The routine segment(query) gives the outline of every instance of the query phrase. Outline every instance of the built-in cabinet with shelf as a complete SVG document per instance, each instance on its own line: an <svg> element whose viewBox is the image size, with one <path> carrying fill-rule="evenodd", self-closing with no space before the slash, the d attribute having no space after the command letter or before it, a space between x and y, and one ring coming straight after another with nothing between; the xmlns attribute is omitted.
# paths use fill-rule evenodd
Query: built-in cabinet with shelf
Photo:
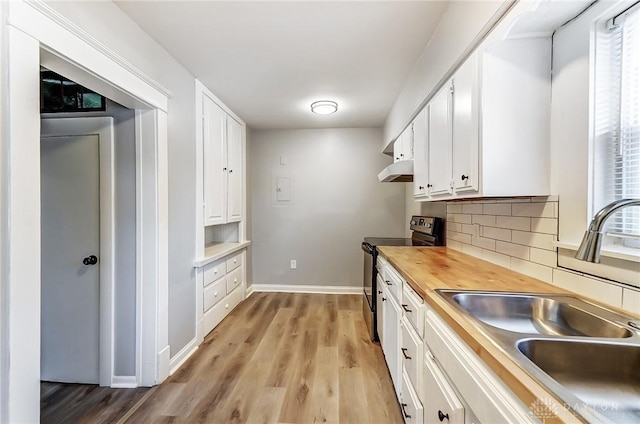
<svg viewBox="0 0 640 424"><path fill-rule="evenodd" d="M381 345L406 423L417 423L434 424L444 422L467 424L483 422L535 422L536 420L524 404L461 338L457 335L407 282L391 264L387 263L384 270L382 294L382 317L384 329Z"/></svg>
<svg viewBox="0 0 640 424"><path fill-rule="evenodd" d="M414 197L418 200L443 200L451 198L549 195L549 123L551 71L550 38L539 37L495 40L489 39L464 61L427 104L415 120L420 121L421 114L426 113L426 136L415 136L413 149L427 154L416 154L414 161Z"/></svg>
<svg viewBox="0 0 640 424"><path fill-rule="evenodd" d="M203 145L203 157L204 165L203 169L204 211L204 225L208 226L240 221L242 217L243 175L243 128L241 124L228 114L211 98L205 93L202 97Z"/></svg>
<svg viewBox="0 0 640 424"><path fill-rule="evenodd" d="M196 170L196 257L194 261L196 276L196 344L201 343L204 337L216 326L239 304L244 300L246 293L246 263L247 247L251 244L246 238L246 188L245 169L246 157L245 124L212 93L200 81L196 80Z"/></svg>

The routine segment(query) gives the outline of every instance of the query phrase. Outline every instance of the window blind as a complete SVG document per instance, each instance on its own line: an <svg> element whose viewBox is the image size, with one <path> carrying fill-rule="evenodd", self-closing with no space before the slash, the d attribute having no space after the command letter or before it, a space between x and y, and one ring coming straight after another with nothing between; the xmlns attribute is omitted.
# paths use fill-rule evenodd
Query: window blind
<svg viewBox="0 0 640 424"><path fill-rule="evenodd" d="M636 10L611 20L607 30L597 33L595 81L595 106L594 117L595 143L593 153L593 214L611 201L626 198L640 198L640 11ZM621 243L633 247L639 247L638 240L631 240L636 238L640 239L640 207L629 207L616 212L608 221L605 230L609 236L622 239Z"/></svg>

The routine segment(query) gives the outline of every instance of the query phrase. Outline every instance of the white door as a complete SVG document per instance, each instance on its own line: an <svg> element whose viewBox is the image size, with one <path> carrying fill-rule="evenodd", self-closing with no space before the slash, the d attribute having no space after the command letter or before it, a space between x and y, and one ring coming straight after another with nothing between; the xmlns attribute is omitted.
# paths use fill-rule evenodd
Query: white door
<svg viewBox="0 0 640 424"><path fill-rule="evenodd" d="M242 126L232 118L228 116L227 121L227 130L228 134L227 145L228 175L227 218L227 222L235 222L242 220L242 204L243 194L242 189L243 185L242 140Z"/></svg>
<svg viewBox="0 0 640 424"><path fill-rule="evenodd" d="M112 198L113 160L112 118L61 118L42 120L41 153L40 157L41 177L41 379L47 381L111 385L112 364L113 256L113 203Z"/></svg>
<svg viewBox="0 0 640 424"><path fill-rule="evenodd" d="M478 166L479 160L478 156L479 144L479 105L477 69L477 55L474 54L460 67L454 76L453 81L454 86L453 105L452 158L454 188L456 192L478 191Z"/></svg>
<svg viewBox="0 0 640 424"><path fill-rule="evenodd" d="M204 168L204 216L205 226L226 223L227 193L227 178L226 123L227 117L225 112L207 96L203 96L203 117L204 121L203 144Z"/></svg>
<svg viewBox="0 0 640 424"><path fill-rule="evenodd" d="M431 196L448 194L452 194L451 181L451 100L450 85L446 84L436 95L428 105L429 114L428 129L428 158L429 162L428 173L429 176L428 191Z"/></svg>

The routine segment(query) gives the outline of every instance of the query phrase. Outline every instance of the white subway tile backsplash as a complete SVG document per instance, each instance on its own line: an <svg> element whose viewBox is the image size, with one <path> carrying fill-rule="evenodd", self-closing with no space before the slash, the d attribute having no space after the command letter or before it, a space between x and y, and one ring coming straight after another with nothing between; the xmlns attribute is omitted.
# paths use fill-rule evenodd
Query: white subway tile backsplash
<svg viewBox="0 0 640 424"><path fill-rule="evenodd" d="M510 257L490 250L483 250L482 259L493 263L506 268L510 268Z"/></svg>
<svg viewBox="0 0 640 424"><path fill-rule="evenodd" d="M625 288L623 289L622 308L635 314L640 316L640 290L636 290Z"/></svg>
<svg viewBox="0 0 640 424"><path fill-rule="evenodd" d="M555 236L549 234L545 234L528 232L513 230L512 233L512 242L518 244L549 250L555 250L553 243L555 240Z"/></svg>
<svg viewBox="0 0 640 424"><path fill-rule="evenodd" d="M511 241L511 230L507 229L496 228L490 227L481 227L481 236L487 238L506 241Z"/></svg>
<svg viewBox="0 0 640 424"><path fill-rule="evenodd" d="M462 204L458 203L447 203L447 213L450 214L458 213L462 213Z"/></svg>
<svg viewBox="0 0 640 424"><path fill-rule="evenodd" d="M500 228L504 228L525 231L530 231L531 227L531 218L524 217L500 216L496 216L496 226Z"/></svg>
<svg viewBox="0 0 640 424"><path fill-rule="evenodd" d="M483 204L483 214L492 215L511 216L511 211L512 205L509 203L505 204L499 203L494 204Z"/></svg>
<svg viewBox="0 0 640 424"><path fill-rule="evenodd" d="M531 218L531 231L533 232L550 234L557 235L558 231L558 220L553 218Z"/></svg>
<svg viewBox="0 0 640 424"><path fill-rule="evenodd" d="M463 204L462 207L462 213L467 214L482 214L483 210L483 204Z"/></svg>
<svg viewBox="0 0 640 424"><path fill-rule="evenodd" d="M469 234L458 233L458 232L447 231L447 242L449 239L453 240L458 241L462 243L471 244L471 239L473 237Z"/></svg>
<svg viewBox="0 0 640 424"><path fill-rule="evenodd" d="M487 226L491 226L495 227L496 225L496 216L492 215L472 215L472 223Z"/></svg>
<svg viewBox="0 0 640 424"><path fill-rule="evenodd" d="M540 249L532 247L530 250L530 254L529 261L533 262L547 266L553 267L557 267L557 252L553 251Z"/></svg>
<svg viewBox="0 0 640 424"><path fill-rule="evenodd" d="M557 218L557 202L548 202L544 203L530 203L512 204L512 215L515 216L538 217Z"/></svg>
<svg viewBox="0 0 640 424"><path fill-rule="evenodd" d="M496 248L496 240L491 239L482 237L472 237L472 244L475 246L482 247L480 248L491 250L495 250Z"/></svg>
<svg viewBox="0 0 640 424"><path fill-rule="evenodd" d="M558 268L558 253L553 244L557 239L559 205L558 196L540 196L538 197L466 200L447 204L447 246L493 263L553 284L616 307L621 307L636 314L640 314L640 290L623 288L600 279Z"/></svg>
<svg viewBox="0 0 640 424"><path fill-rule="evenodd" d="M462 244L462 252L480 258L482 258L482 249L478 247L466 244Z"/></svg>
<svg viewBox="0 0 640 424"><path fill-rule="evenodd" d="M502 241L496 241L496 246L495 251L510 256L515 257L526 260L529 260L529 247Z"/></svg>
<svg viewBox="0 0 640 424"><path fill-rule="evenodd" d="M553 269L553 284L563 288L586 296L598 301L603 302L616 307L622 307L623 290L621 287L610 284L598 279L592 278L573 272L558 268Z"/></svg>
<svg viewBox="0 0 640 424"><path fill-rule="evenodd" d="M524 260L515 257L511 257L510 262L510 268L514 270L521 273L541 280L550 283L552 282L553 274L553 268L545 266Z"/></svg>

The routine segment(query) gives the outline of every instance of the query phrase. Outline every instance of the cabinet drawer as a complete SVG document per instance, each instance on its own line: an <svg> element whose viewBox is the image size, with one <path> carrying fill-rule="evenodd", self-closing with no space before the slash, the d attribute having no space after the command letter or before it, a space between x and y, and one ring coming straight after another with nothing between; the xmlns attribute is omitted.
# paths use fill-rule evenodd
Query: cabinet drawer
<svg viewBox="0 0 640 424"><path fill-rule="evenodd" d="M402 307L404 315L407 317L417 332L418 336L422 339L424 335L424 325L425 315L424 300L406 283L403 287Z"/></svg>
<svg viewBox="0 0 640 424"><path fill-rule="evenodd" d="M378 272L379 276L380 274L384 279L385 275L385 268L387 265L387 261L381 256L377 256L376 263L376 268Z"/></svg>
<svg viewBox="0 0 640 424"><path fill-rule="evenodd" d="M213 283L204 288L203 299L203 312L205 312L222 299L226 296L226 278L223 276L217 280Z"/></svg>
<svg viewBox="0 0 640 424"><path fill-rule="evenodd" d="M205 265L204 270L204 279L203 283L205 287L217 280L221 277L225 275L227 271L226 268L226 261L223 259L221 259L216 261L209 264Z"/></svg>
<svg viewBox="0 0 640 424"><path fill-rule="evenodd" d="M234 289L243 283L243 267L239 267L230 272L226 277L226 289L227 293L231 293Z"/></svg>
<svg viewBox="0 0 640 424"><path fill-rule="evenodd" d="M241 266L243 262L243 252L241 252L229 257L228 258L226 262L226 272L229 272Z"/></svg>
<svg viewBox="0 0 640 424"><path fill-rule="evenodd" d="M464 408L457 395L438 366L431 352L427 351L424 360L424 372L423 376L424 382L424 400L423 404L424 410L424 424L438 424L447 418L447 423L456 424L464 424Z"/></svg>
<svg viewBox="0 0 640 424"><path fill-rule="evenodd" d="M412 325L405 316L401 320L401 325L400 356L403 367L417 392L419 399L423 399L422 369L424 353L424 343L418 336Z"/></svg>
<svg viewBox="0 0 640 424"><path fill-rule="evenodd" d="M423 424L423 407L414 390L411 382L408 378L406 372L403 371L401 396L401 406L403 415L405 419L405 424Z"/></svg>
<svg viewBox="0 0 640 424"><path fill-rule="evenodd" d="M403 284L403 280L394 268L389 265L385 266L385 278L384 280L389 289L390 294L399 302L401 301L402 289Z"/></svg>

